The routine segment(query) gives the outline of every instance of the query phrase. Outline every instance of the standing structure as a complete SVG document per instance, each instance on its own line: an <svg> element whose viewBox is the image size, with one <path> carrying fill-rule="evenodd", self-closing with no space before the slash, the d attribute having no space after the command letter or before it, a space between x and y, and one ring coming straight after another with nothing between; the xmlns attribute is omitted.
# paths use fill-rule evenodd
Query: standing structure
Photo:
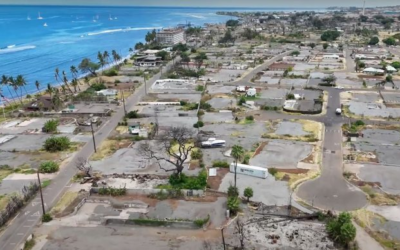
<svg viewBox="0 0 400 250"><path fill-rule="evenodd" d="M363 9L362 14L364 17L365 13L365 4L366 0L364 0L363 5Z"/></svg>

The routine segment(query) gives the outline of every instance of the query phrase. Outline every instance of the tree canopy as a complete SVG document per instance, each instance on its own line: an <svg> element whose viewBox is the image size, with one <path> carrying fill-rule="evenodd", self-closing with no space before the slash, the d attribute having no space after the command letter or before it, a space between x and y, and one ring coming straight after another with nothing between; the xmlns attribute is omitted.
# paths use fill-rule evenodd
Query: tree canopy
<svg viewBox="0 0 400 250"><path fill-rule="evenodd" d="M327 30L329 31L324 31L322 35L321 36L321 40L324 41L333 41L337 39L340 35L340 32L335 30Z"/></svg>
<svg viewBox="0 0 400 250"><path fill-rule="evenodd" d="M375 45L379 43L379 38L376 36L375 36L371 38L368 44L371 45Z"/></svg>
<svg viewBox="0 0 400 250"><path fill-rule="evenodd" d="M96 75L96 70L98 70L100 66L99 64L93 62L89 59L88 58L84 58L78 66L78 67L83 74L89 73L95 75Z"/></svg>

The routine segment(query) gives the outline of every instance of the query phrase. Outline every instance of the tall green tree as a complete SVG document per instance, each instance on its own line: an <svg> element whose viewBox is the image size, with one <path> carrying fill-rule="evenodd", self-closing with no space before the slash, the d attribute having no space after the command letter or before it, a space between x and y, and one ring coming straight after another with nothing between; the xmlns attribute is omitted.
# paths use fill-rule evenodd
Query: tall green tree
<svg viewBox="0 0 400 250"><path fill-rule="evenodd" d="M90 73L91 75L96 76L97 76L96 71L97 70L99 69L99 65L93 62L89 59L88 58L84 58L78 66L79 70L84 74Z"/></svg>
<svg viewBox="0 0 400 250"><path fill-rule="evenodd" d="M40 91L40 82L39 81L35 81L35 85L38 91L39 93Z"/></svg>
<svg viewBox="0 0 400 250"><path fill-rule="evenodd" d="M244 154L244 150L242 146L238 145L234 145L232 148L231 152L231 156L233 157L235 161L234 160L235 165L234 180L234 187L238 186L237 185L237 167L238 161L242 158Z"/></svg>
<svg viewBox="0 0 400 250"><path fill-rule="evenodd" d="M14 97L10 88L11 86L12 88L12 83L10 81L9 77L5 76L7 75L2 75L1 81L1 85L5 86L7 89L12 99L14 100Z"/></svg>

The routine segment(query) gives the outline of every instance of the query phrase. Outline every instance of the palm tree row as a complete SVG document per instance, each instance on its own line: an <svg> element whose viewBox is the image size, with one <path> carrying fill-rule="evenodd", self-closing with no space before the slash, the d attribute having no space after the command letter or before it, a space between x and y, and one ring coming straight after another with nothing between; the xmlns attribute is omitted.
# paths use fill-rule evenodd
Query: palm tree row
<svg viewBox="0 0 400 250"><path fill-rule="evenodd" d="M15 78L11 76L2 75L1 80L1 85L5 86L7 89L12 99L15 100L15 98L18 98L21 103L22 104L23 104L22 100L23 96L23 92L24 90L26 96L28 93L25 86L27 85L27 83L25 79L22 75L19 75ZM15 93L15 97L13 93L13 91Z"/></svg>

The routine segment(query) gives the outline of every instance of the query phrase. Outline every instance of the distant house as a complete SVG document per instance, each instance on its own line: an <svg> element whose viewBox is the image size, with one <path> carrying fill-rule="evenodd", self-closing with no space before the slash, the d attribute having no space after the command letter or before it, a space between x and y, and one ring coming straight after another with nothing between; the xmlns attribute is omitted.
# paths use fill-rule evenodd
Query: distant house
<svg viewBox="0 0 400 250"><path fill-rule="evenodd" d="M104 90L96 91L96 92L97 95L101 95L106 97L108 101L115 100L117 98L118 90L112 89L102 89Z"/></svg>
<svg viewBox="0 0 400 250"><path fill-rule="evenodd" d="M325 54L324 56L323 54L323 59L330 59L339 60L340 56L336 54Z"/></svg>
<svg viewBox="0 0 400 250"><path fill-rule="evenodd" d="M55 107L52 101L50 96L45 95L38 98L37 100L33 101L26 106L25 105L25 110L28 111L50 111L55 109Z"/></svg>
<svg viewBox="0 0 400 250"><path fill-rule="evenodd" d="M148 55L150 56L145 56L137 57L135 60L135 64L136 66L147 67L155 67L163 63L161 57L159 57L152 55Z"/></svg>
<svg viewBox="0 0 400 250"><path fill-rule="evenodd" d="M272 64L267 68L271 71L284 71L294 67L295 65L296 64L284 63L274 63Z"/></svg>

